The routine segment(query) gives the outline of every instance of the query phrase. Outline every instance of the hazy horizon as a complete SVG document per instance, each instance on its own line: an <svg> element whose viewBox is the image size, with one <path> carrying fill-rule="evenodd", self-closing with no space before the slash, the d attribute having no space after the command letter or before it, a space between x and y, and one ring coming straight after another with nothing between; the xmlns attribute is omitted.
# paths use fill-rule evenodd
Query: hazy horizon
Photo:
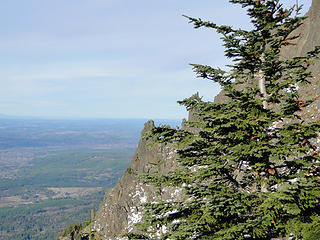
<svg viewBox="0 0 320 240"><path fill-rule="evenodd" d="M218 34L208 29L194 29L182 15L183 14L204 19L221 24L232 25L236 28L251 28L245 10L226 1L217 1L203 0L199 2L178 0L174 1L166 0L159 2L142 0L137 2L105 0L81 1L76 0L64 1L60 0L50 1L33 0L27 1L3 0L0 18L0 76L1 88L0 115L54 118L105 118L180 119L188 117L184 107L179 106L176 102L188 97L197 92L207 100L212 100L220 90L218 85L202 79L197 79L189 63L196 63L221 67L230 62L224 56L222 44ZM299 4L305 4L303 14L310 8L311 0L300 0ZM287 7L295 4L296 0L283 0Z"/></svg>

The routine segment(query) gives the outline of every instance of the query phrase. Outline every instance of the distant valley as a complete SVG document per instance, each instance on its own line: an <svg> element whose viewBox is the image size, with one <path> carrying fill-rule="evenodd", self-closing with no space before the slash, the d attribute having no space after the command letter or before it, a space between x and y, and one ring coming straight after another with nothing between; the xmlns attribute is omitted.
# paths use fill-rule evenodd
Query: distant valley
<svg viewBox="0 0 320 240"><path fill-rule="evenodd" d="M113 187L128 166L136 148L145 119L116 119L94 120L57 120L35 119L18 119L2 118L0 122L0 235L2 240L11 239L35 239L39 240L54 239L56 235L69 225L90 219L89 212L96 208L103 198L105 188ZM172 125L179 125L178 121L166 121Z"/></svg>

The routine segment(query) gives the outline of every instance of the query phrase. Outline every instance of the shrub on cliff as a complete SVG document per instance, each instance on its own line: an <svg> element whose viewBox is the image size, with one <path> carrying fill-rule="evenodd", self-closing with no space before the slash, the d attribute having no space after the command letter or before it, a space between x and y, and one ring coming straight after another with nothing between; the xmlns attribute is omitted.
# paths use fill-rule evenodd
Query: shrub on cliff
<svg viewBox="0 0 320 240"><path fill-rule="evenodd" d="M247 10L253 25L253 30L234 29L229 26L221 26L195 18L187 17L195 28L205 27L215 30L222 35L225 48L225 56L234 60L228 71L199 64L192 65L198 77L205 78L220 84L229 100L224 103L204 102L197 94L180 102L196 115L197 121L187 121L183 129L175 129L165 126L155 127L147 136L158 142L173 142L177 145L180 167L166 175L149 174L142 177L145 182L160 187L170 186L184 189L185 196L182 200L172 199L168 201L157 200L146 204L140 235L129 234L129 239L269 239L292 235L297 238L320 239L320 152L316 141L319 136L320 120L308 122L301 118L301 113L316 99L302 99L298 92L299 87L309 83L312 74L308 69L318 57L320 50L319 46L304 57L297 57L286 60L280 58L280 50L295 43L300 36L292 34L294 30L301 25L304 18L295 14L295 8L286 9L276 0L229 0L234 4L239 4Z"/></svg>

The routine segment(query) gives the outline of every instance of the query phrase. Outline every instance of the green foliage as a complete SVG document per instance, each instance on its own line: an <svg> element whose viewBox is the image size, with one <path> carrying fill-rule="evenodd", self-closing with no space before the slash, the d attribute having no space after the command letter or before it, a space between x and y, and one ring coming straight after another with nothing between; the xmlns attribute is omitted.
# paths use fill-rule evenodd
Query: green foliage
<svg viewBox="0 0 320 240"><path fill-rule="evenodd" d="M74 224L68 227L66 231L61 234L62 237L68 237L72 232L76 232L78 233L85 228L89 226L92 222L93 221L90 220L86 221L82 224Z"/></svg>
<svg viewBox="0 0 320 240"><path fill-rule="evenodd" d="M183 200L155 201L145 204L145 212L139 235L131 233L127 236L131 239L155 239L158 234L164 239L270 239L294 234L297 238L310 239L319 239L320 199L320 158L318 148L313 141L318 137L320 122L307 122L300 118L301 112L316 99L302 99L296 87L308 84L311 74L309 67L318 57L320 50L319 46L305 56L286 60L280 59L280 50L294 43L299 37L291 33L301 25L304 17L292 16L293 9L284 9L278 0L230 0L234 4L239 4L247 9L254 29L250 31L223 26L193 18L187 17L195 28L204 27L213 29L221 34L226 48L225 55L234 61L229 72L213 67L196 64L191 65L198 76L218 83L222 86L230 100L225 103L204 102L197 94L179 103L195 113L197 121L187 121L183 129L172 129L167 126L160 126L151 130L147 136L157 142L174 142L177 148L180 167L166 175L150 174L142 177L144 182L160 187L169 186L185 189ZM257 83L261 78L267 94L263 94Z"/></svg>
<svg viewBox="0 0 320 240"><path fill-rule="evenodd" d="M82 225L80 224L76 224L69 226L65 232L60 236L65 237L67 237L71 232L75 231L79 232L82 228Z"/></svg>
<svg viewBox="0 0 320 240"><path fill-rule="evenodd" d="M98 205L98 199L96 202L92 199L90 203L89 200L61 199L55 199L27 205L22 205L15 207L4 207L0 208L0 225L1 239L5 240L10 239L29 239L36 240L55 239L58 233L64 230L65 227L73 223L86 220L90 209Z"/></svg>
<svg viewBox="0 0 320 240"><path fill-rule="evenodd" d="M47 187L113 187L125 170L133 154L133 149L122 148L121 150L117 149L77 149L49 152L43 157L38 157L32 161L33 167L25 166L17 169L18 171L16 179L1 179L0 184L0 196L2 201L3 197L20 196L32 204L21 204L16 207L0 207L0 232L1 240L14 239L25 239L40 240L53 239L68 226L75 223L84 222L87 218L89 210L97 208L99 204L103 199L104 191L99 191L83 196L65 196L65 198L56 199L55 193L47 189Z"/></svg>

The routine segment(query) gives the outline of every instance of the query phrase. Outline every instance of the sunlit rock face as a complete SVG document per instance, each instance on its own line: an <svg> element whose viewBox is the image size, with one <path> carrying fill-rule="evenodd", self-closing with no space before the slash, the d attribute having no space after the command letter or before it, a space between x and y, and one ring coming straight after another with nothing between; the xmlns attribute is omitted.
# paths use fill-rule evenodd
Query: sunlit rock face
<svg viewBox="0 0 320 240"><path fill-rule="evenodd" d="M145 138L141 138L138 146L129 168L119 181L115 188L106 191L105 198L96 214L92 224L80 232L60 239L67 240L81 240L88 239L111 240L122 239L121 234L130 232L136 230L134 225L140 221L142 217L142 212L141 205L147 201L151 201L155 200L156 192L154 187L149 186L142 184L138 181L138 175L151 172L157 172L164 174L172 170L177 167L176 154L170 144L161 144L154 146L150 146ZM282 50L282 56L284 59L304 55L309 51L313 50L315 46L320 45L320 0L313 0L312 6L307 14L308 17L302 26L297 29L293 34L297 34L301 33L301 38L297 39L297 46L290 46ZM310 86L298 88L304 98L313 98L320 95L320 63L318 62L312 67L313 77ZM307 108L301 115L307 120L320 119L320 98ZM161 200L168 200L181 197L182 193L181 189L167 188L162 190ZM142 136L155 125L152 121L148 121L142 131ZM222 91L214 100L218 102L223 102L227 100ZM194 119L192 112L188 118ZM320 145L320 139L316 142ZM165 231L161 228L160 231Z"/></svg>
<svg viewBox="0 0 320 240"><path fill-rule="evenodd" d="M298 29L293 32L293 35L297 35L301 34L301 37L295 41L297 45L292 45L284 48L282 52L282 57L285 59L294 57L305 56L307 52L312 51L315 47L320 45L320 0L313 0L312 5L310 9L306 15L308 18L304 22ZM318 60L314 65L310 67L313 76L310 80L312 84L300 88L299 91L303 99L311 99L316 97L320 95L320 63ZM304 111L301 115L307 120L315 119L319 119L320 114L320 99L318 99Z"/></svg>
<svg viewBox="0 0 320 240"><path fill-rule="evenodd" d="M161 144L154 146L150 146L147 140L143 137L147 131L154 127L153 121L148 121L145 125L141 133L142 137L140 141L130 166L118 183L115 188L107 191L104 202L101 205L93 222L90 232L96 232L101 239L122 239L120 234L131 232L135 230L135 224L141 221L142 213L141 204L155 200L156 194L156 190L154 187L143 184L138 181L138 175L145 173L158 172L164 174L176 167L176 153L170 146L170 144ZM163 189L161 198L165 199L175 199L180 194L180 190L171 188L173 189Z"/></svg>
<svg viewBox="0 0 320 240"><path fill-rule="evenodd" d="M301 38L295 41L298 45L292 45L284 48L282 52L283 56L290 58L297 56L303 56L309 51L313 50L314 47L320 45L320 36L319 32L320 22L320 1L316 0L313 0L312 5L310 9L306 15L308 18L304 22L304 24L297 29L292 35L297 35L301 34ZM318 71L319 73L319 68Z"/></svg>

